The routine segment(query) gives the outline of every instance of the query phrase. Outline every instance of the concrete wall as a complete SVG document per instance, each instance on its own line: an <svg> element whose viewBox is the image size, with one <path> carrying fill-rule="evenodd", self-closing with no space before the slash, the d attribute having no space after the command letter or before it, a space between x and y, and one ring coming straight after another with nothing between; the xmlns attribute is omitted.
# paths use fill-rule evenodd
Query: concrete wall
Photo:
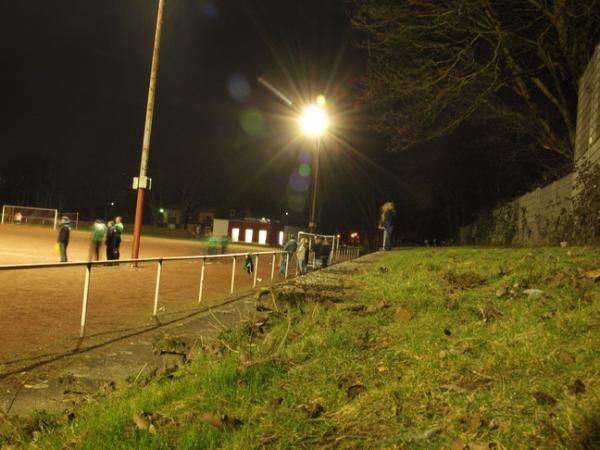
<svg viewBox="0 0 600 450"><path fill-rule="evenodd" d="M595 164L600 161L600 125L599 121L600 97L600 47L597 48L580 81L578 96L577 129L576 133L575 163L575 170L579 170L584 163Z"/></svg>
<svg viewBox="0 0 600 450"><path fill-rule="evenodd" d="M589 165L600 164L600 45L595 51L580 81L578 96L578 106L576 130L576 141L574 159L574 172L544 187L539 188L511 201L498 205L492 210L481 213L475 222L459 229L458 241L463 244L522 245L555 245L566 238L567 219L573 207L574 189L577 184L577 174Z"/></svg>
<svg viewBox="0 0 600 450"><path fill-rule="evenodd" d="M572 206L571 198L573 186L574 175L570 174L546 186L528 193L514 200L498 206L492 210L481 213L477 220L472 224L462 227L459 232L459 241L463 244L520 245L555 245L565 238L562 234L564 225L562 218L568 215Z"/></svg>

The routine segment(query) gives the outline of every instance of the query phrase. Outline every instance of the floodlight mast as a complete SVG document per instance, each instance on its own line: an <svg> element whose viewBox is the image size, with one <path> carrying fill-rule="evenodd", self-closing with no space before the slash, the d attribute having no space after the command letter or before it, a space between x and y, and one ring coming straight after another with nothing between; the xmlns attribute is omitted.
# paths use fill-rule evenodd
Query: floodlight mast
<svg viewBox="0 0 600 450"><path fill-rule="evenodd" d="M328 121L326 112L323 107L325 103L325 97L319 96L316 104L311 105L306 108L303 114L300 118L300 123L305 134L313 139L313 151L315 155L315 166L312 197L311 214L310 213L309 229L313 234L316 230L317 226L316 219L316 203L319 177L320 141L322 135L326 133L328 125Z"/></svg>
<svg viewBox="0 0 600 450"><path fill-rule="evenodd" d="M328 124L328 119L327 114L324 108L326 101L324 95L319 95L316 100L315 104L310 105L300 114L299 119L300 125L304 134L312 138L313 144L313 152L315 155L315 164L312 200L309 222L309 230L314 233L317 227L316 220L316 205L319 173L320 145L321 136L327 132ZM298 112L291 100L262 77L259 77L257 81L290 107L294 109Z"/></svg>
<svg viewBox="0 0 600 450"><path fill-rule="evenodd" d="M143 211L144 197L145 190L151 188L151 181L147 176L147 169L150 146L155 97L156 84L159 60L160 44L165 0L159 0L156 23L155 34L152 58L147 103L141 158L139 177L135 177L133 183L133 188L137 190L137 197L134 226L134 233L132 249L132 259L137 259L139 255Z"/></svg>

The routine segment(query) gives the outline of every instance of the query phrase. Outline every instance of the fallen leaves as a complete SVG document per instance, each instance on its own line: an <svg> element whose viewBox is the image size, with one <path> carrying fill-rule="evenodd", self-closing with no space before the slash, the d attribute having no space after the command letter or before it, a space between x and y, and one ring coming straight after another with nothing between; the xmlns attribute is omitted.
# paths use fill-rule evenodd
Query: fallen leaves
<svg viewBox="0 0 600 450"><path fill-rule="evenodd" d="M361 384L354 384L347 389L347 396L349 400L352 400L359 395L367 390L365 386Z"/></svg>
<svg viewBox="0 0 600 450"><path fill-rule="evenodd" d="M374 313L379 311L385 309L389 308L390 305L386 302L382 301L374 305L369 306L366 310L367 313Z"/></svg>
<svg viewBox="0 0 600 450"><path fill-rule="evenodd" d="M490 322L497 319L501 318L503 315L503 313L490 305L489 305L482 308L478 308L477 310L480 317L484 322Z"/></svg>
<svg viewBox="0 0 600 450"><path fill-rule="evenodd" d="M337 309L342 311L357 312L363 311L365 309L365 305L357 303L349 304L340 303L335 305Z"/></svg>
<svg viewBox="0 0 600 450"><path fill-rule="evenodd" d="M324 410L324 407L316 400L311 403L310 413L310 417L312 418L316 418L320 416Z"/></svg>
<svg viewBox="0 0 600 450"><path fill-rule="evenodd" d="M412 320L413 314L410 310L409 310L401 306L397 308L395 312L395 316L396 320L403 322Z"/></svg>
<svg viewBox="0 0 600 450"><path fill-rule="evenodd" d="M555 352L555 356L557 360L558 361L562 364L567 365L572 364L576 362L576 357L571 353L565 350L562 350L562 349Z"/></svg>
<svg viewBox="0 0 600 450"><path fill-rule="evenodd" d="M144 412L132 415L132 420L136 428L141 431L145 431L153 435L157 433L159 429L166 427L177 427L182 423L191 423L199 421L203 422L216 428L220 431L227 431L236 429L243 425L243 421L235 417L231 417L227 415L221 415L210 413L200 413L196 411L188 411L178 417L178 420L158 413Z"/></svg>
<svg viewBox="0 0 600 450"><path fill-rule="evenodd" d="M591 279L592 281L597 282L599 279L600 281L600 269L596 269L596 270L589 271L584 273L583 276L588 279Z"/></svg>
<svg viewBox="0 0 600 450"><path fill-rule="evenodd" d="M470 289L484 284L487 280L479 275L473 272L468 272L458 273L451 271L446 271L442 276L443 279L455 289Z"/></svg>
<svg viewBox="0 0 600 450"><path fill-rule="evenodd" d="M542 298L544 295L544 291L543 291L539 289L532 288L530 289L524 289L523 292L528 298L528 299L533 300Z"/></svg>
<svg viewBox="0 0 600 450"><path fill-rule="evenodd" d="M140 413L142 414L137 414L133 415L132 419L137 429L142 431L146 431L151 434L156 434L158 429L167 426L173 426L177 425L176 421L172 418L157 413L145 412Z"/></svg>
<svg viewBox="0 0 600 450"><path fill-rule="evenodd" d="M537 391L532 394L538 404L543 405L547 405L552 406L558 403L558 402L554 397L547 393L542 391Z"/></svg>
<svg viewBox="0 0 600 450"><path fill-rule="evenodd" d="M220 415L208 413L202 413L198 418L199 420L212 426L216 428L220 431L223 431L236 429L243 425L243 423L240 419L226 415Z"/></svg>
<svg viewBox="0 0 600 450"><path fill-rule="evenodd" d="M567 386L567 392L572 395L576 395L575 396L583 394L585 391L585 385L580 379L576 379L573 383Z"/></svg>

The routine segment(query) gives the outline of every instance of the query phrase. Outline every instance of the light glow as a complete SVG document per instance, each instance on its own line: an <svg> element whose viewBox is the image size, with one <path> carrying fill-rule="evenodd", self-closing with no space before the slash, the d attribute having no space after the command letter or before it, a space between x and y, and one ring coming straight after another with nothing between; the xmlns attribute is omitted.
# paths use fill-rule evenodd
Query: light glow
<svg viewBox="0 0 600 450"><path fill-rule="evenodd" d="M327 115L324 109L317 105L308 106L300 118L300 124L305 134L315 137L322 135L326 131L328 123Z"/></svg>

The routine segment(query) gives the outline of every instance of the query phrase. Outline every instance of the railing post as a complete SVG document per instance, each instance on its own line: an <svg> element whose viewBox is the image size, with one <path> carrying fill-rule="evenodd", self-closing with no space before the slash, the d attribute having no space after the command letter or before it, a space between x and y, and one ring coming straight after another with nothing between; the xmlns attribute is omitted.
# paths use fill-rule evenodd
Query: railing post
<svg viewBox="0 0 600 450"><path fill-rule="evenodd" d="M198 298L198 302L200 303L202 301L203 291L205 272L205 264L206 260L204 257L202 260L200 282Z"/></svg>
<svg viewBox="0 0 600 450"><path fill-rule="evenodd" d="M162 267L162 259L160 259L157 266L156 283L154 301L153 313L153 317L157 317L160 286Z"/></svg>
<svg viewBox="0 0 600 450"><path fill-rule="evenodd" d="M254 272L253 283L253 287L256 287L257 282L257 278L259 261L259 256L257 253L254 267Z"/></svg>
<svg viewBox="0 0 600 450"><path fill-rule="evenodd" d="M286 252L286 260L285 275L285 279L289 278L288 277L289 263L290 260L289 253Z"/></svg>
<svg viewBox="0 0 600 450"><path fill-rule="evenodd" d="M91 263L88 263L86 266L83 295L82 305L82 309L80 327L80 338L83 338L85 334L85 330L86 322L88 301L89 295L89 291L91 272Z"/></svg>
<svg viewBox="0 0 600 450"><path fill-rule="evenodd" d="M232 267L231 285L230 289L230 293L233 294L234 290L235 282L235 276L236 262L236 258L237 257L233 256Z"/></svg>
<svg viewBox="0 0 600 450"><path fill-rule="evenodd" d="M272 258L272 262L271 277L271 281L273 281L274 277L275 269L276 259L276 255L277 254L273 253Z"/></svg>

